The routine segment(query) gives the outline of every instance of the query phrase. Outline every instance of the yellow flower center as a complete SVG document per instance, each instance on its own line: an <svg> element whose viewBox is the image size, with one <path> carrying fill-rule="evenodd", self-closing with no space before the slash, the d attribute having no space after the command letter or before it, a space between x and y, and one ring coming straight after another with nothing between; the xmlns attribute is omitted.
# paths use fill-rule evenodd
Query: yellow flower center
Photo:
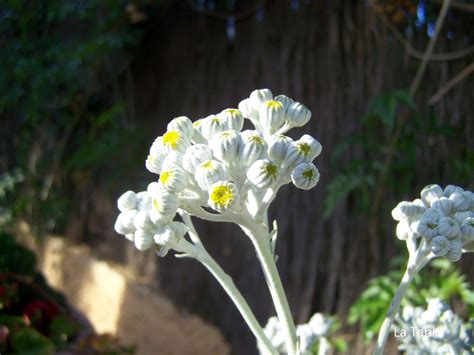
<svg viewBox="0 0 474 355"><path fill-rule="evenodd" d="M269 109L282 109L283 107L282 103L278 101L274 100L268 100L270 101L266 101L265 104Z"/></svg>
<svg viewBox="0 0 474 355"><path fill-rule="evenodd" d="M153 208L154 208L159 211L160 210L160 206L157 200L158 199L153 198L152 202Z"/></svg>
<svg viewBox="0 0 474 355"><path fill-rule="evenodd" d="M267 164L264 169L267 176L271 177L276 178L277 172L277 166L273 164L269 163L271 164Z"/></svg>
<svg viewBox="0 0 474 355"><path fill-rule="evenodd" d="M298 143L297 146L298 150L303 153L303 155L307 156L310 152L311 150L311 146L307 143Z"/></svg>
<svg viewBox="0 0 474 355"><path fill-rule="evenodd" d="M250 142L255 143L259 145L263 145L264 143L263 139L259 136L257 135L253 135L248 138Z"/></svg>
<svg viewBox="0 0 474 355"><path fill-rule="evenodd" d="M227 207L234 199L234 195L232 190L229 186L221 185L214 188L210 196L210 200L217 206L223 208L223 207Z"/></svg>
<svg viewBox="0 0 474 355"><path fill-rule="evenodd" d="M217 124L221 123L221 119L219 117L215 116L211 119L212 124L213 123L217 123Z"/></svg>
<svg viewBox="0 0 474 355"><path fill-rule="evenodd" d="M160 176L159 181L160 182L164 185L165 185L171 181L169 180L172 180L174 176L174 174L172 171L168 170L163 172L162 172Z"/></svg>
<svg viewBox="0 0 474 355"><path fill-rule="evenodd" d="M307 170L302 173L302 176L309 180L313 179L313 178L315 174L315 172L311 169Z"/></svg>
<svg viewBox="0 0 474 355"><path fill-rule="evenodd" d="M165 146L169 146L173 149L176 149L181 138L181 133L177 131L169 131L163 135L163 143Z"/></svg>
<svg viewBox="0 0 474 355"><path fill-rule="evenodd" d="M224 111L224 112L229 113L233 115L239 115L240 113L241 112L237 109L230 108L225 110Z"/></svg>
<svg viewBox="0 0 474 355"><path fill-rule="evenodd" d="M214 168L214 165L212 161L210 160L209 160L205 161L205 162L201 164L201 167L207 170L210 170Z"/></svg>

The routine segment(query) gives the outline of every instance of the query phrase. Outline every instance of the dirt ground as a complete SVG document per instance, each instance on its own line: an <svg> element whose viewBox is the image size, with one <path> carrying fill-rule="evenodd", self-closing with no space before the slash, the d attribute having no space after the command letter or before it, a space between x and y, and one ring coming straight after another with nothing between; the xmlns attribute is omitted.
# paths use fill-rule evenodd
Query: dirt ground
<svg viewBox="0 0 474 355"><path fill-rule="evenodd" d="M50 284L64 293L71 304L87 317L97 332L117 335L123 345L135 345L139 355L184 355L188 354L199 355L224 355L230 353L229 346L217 329L196 316L182 312L156 290L152 290L147 284L140 283L119 267L93 257L86 247L69 245L63 238L47 237L40 247L33 245L33 240L28 242L39 256L39 266Z"/></svg>

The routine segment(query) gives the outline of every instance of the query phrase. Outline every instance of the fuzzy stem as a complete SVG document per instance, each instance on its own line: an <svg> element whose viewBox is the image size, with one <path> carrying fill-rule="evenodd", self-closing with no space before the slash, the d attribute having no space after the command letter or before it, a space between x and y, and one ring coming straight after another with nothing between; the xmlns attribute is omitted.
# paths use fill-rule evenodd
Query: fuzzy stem
<svg viewBox="0 0 474 355"><path fill-rule="evenodd" d="M398 311L400 304L408 289L415 275L427 264L430 259L427 255L429 251L424 249L424 243L422 243L416 253L410 257L407 267L396 293L393 298L383 323L381 327L373 355L382 355L395 317Z"/></svg>
<svg viewBox="0 0 474 355"><path fill-rule="evenodd" d="M293 355L298 353L296 331L292 316L285 293L275 262L273 254L271 250L269 236L264 225L258 225L252 221L240 225L251 240L255 248L268 284L269 290L281 325L285 336L285 341L288 355Z"/></svg>
<svg viewBox="0 0 474 355"><path fill-rule="evenodd" d="M204 265L216 279L234 303L260 345L265 354L277 355L278 353L271 343L267 336L265 335L261 326L244 298L233 282L233 280L208 253L202 244L198 245L194 245L189 242L182 240L176 248L176 250L183 253L187 256L195 259ZM190 218L186 220L187 224L193 230L190 232L198 236Z"/></svg>

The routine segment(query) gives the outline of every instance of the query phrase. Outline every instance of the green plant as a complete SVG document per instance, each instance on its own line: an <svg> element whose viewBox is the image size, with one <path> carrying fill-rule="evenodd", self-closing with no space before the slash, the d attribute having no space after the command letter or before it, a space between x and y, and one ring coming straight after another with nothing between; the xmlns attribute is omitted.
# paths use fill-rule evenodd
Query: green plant
<svg viewBox="0 0 474 355"><path fill-rule="evenodd" d="M458 267L445 259L434 259L428 267L419 274L415 276L412 284L409 288L402 304L408 304L425 307L427 299L438 298L449 303L455 300L461 301L467 314L474 314L474 291L464 275L460 271ZM359 323L365 340L369 341L376 335L383 322L391 301L396 292L403 274L403 270L399 268L389 272L385 275L379 276L370 280L367 289L362 293L349 310L348 319L349 324ZM403 267L404 257L392 260L392 266Z"/></svg>

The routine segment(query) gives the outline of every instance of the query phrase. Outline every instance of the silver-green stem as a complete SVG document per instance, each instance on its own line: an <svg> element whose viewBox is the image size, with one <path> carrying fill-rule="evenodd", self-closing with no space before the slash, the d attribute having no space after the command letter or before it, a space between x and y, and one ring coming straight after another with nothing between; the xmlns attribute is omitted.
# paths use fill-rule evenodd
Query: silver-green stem
<svg viewBox="0 0 474 355"><path fill-rule="evenodd" d="M183 219L190 229L189 233L192 240L199 240L199 244L194 245L185 241L180 242L176 249L177 251L185 253L185 256L191 257L202 263L216 279L234 303L239 311L263 350L268 354L276 355L278 353L264 333L262 328L245 299L235 285L232 279L209 254L201 243L198 235L189 215L183 213Z"/></svg>
<svg viewBox="0 0 474 355"><path fill-rule="evenodd" d="M285 342L288 355L298 354L297 343L296 329L284 290L275 262L273 254L271 250L270 238L265 226L258 224L248 219L240 225L244 231L250 238L255 248L268 284L269 290L274 303L276 312L285 335Z"/></svg>
<svg viewBox="0 0 474 355"><path fill-rule="evenodd" d="M382 355L395 317L397 313L402 300L406 293L414 277L429 261L428 255L429 251L424 249L424 244L422 244L415 254L410 257L407 267L396 293L392 300L383 323L381 327L373 355Z"/></svg>

